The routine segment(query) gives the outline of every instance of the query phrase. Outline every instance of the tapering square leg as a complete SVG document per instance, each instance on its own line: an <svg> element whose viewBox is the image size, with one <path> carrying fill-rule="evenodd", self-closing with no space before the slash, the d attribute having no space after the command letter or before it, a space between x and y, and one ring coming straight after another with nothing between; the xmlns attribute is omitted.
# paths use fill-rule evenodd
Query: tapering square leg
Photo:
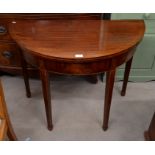
<svg viewBox="0 0 155 155"><path fill-rule="evenodd" d="M44 100L46 113L47 121L48 125L48 129L51 130L53 129L52 119L52 115L51 102L50 86L49 75L48 71L44 68L44 64L41 64L39 71L40 71L40 76L42 83L42 88Z"/></svg>
<svg viewBox="0 0 155 155"><path fill-rule="evenodd" d="M104 108L103 121L103 125L102 127L104 131L108 129L108 125L109 117L110 110L112 98L113 89L115 77L115 74L116 70L109 70L111 71L107 71L106 74L106 82L105 95Z"/></svg>
<svg viewBox="0 0 155 155"><path fill-rule="evenodd" d="M30 88L29 81L29 75L27 67L27 64L21 51L21 58L22 72L24 80L26 91L26 95L29 99L31 96Z"/></svg>
<svg viewBox="0 0 155 155"><path fill-rule="evenodd" d="M129 77L129 75L130 71L133 58L133 56L126 64L125 68L124 77L122 89L121 94L121 96L125 96L126 92L127 85Z"/></svg>

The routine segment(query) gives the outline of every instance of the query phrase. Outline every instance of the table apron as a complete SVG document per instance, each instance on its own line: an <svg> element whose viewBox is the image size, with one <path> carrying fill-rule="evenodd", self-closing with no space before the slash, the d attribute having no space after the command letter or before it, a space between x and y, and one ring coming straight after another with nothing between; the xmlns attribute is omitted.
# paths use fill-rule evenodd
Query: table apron
<svg viewBox="0 0 155 155"><path fill-rule="evenodd" d="M27 62L28 63L36 67L37 68L39 68L40 64L40 62L44 63L45 69L51 72L57 73L60 74L80 75L88 75L102 73L102 72L110 70L115 69L119 66L126 62L133 56L135 51L135 47L125 52L124 52L121 54L113 57L107 58L94 59L93 61L76 61L66 61L58 59L56 60L42 57L34 55L32 53L25 51L23 51L24 56Z"/></svg>

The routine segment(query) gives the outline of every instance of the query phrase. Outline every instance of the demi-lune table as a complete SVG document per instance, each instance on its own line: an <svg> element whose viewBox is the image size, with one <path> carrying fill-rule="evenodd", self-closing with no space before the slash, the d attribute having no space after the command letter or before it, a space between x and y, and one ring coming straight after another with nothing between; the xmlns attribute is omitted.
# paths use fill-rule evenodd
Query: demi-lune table
<svg viewBox="0 0 155 155"><path fill-rule="evenodd" d="M26 65L27 63L37 67L39 70L42 83L42 87L44 100L47 119L48 127L49 131L53 129L52 118L51 101L51 97L49 79L49 71L56 73L62 74L77 75L91 75L106 72L106 82L104 107L103 126L103 130L107 130L111 103L112 98L112 94L115 76L116 68L124 63L126 63L123 86L122 88L121 95L124 96L126 91L127 83L134 53L137 46L142 39L144 34L145 26L143 20L113 20L109 21L103 20L18 20L12 21L9 25L9 31L14 41L18 44L21 49L21 54L23 58L22 62L24 79L26 88L27 96L29 97L31 96L28 78L27 66Z"/></svg>

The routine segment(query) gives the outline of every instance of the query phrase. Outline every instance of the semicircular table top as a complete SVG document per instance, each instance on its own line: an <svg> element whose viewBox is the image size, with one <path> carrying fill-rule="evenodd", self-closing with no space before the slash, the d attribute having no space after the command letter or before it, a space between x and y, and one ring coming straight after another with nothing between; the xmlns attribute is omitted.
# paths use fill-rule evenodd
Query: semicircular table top
<svg viewBox="0 0 155 155"><path fill-rule="evenodd" d="M110 20L112 21L104 20L28 20L30 21L24 20L18 20L12 21L9 25L9 30L12 37L18 44L21 47L26 49L33 54L37 55L41 55L43 57L47 57L61 59L77 59L77 57L82 60L83 59L88 59L106 57L117 55L136 45L143 38L145 27L143 20Z"/></svg>
<svg viewBox="0 0 155 155"><path fill-rule="evenodd" d="M127 84L128 79L132 61L135 50L138 44L142 40L144 33L145 29L144 20L16 20L9 23L9 31L12 37L22 49L21 52L22 66L26 89L27 96L30 97L31 95L28 79L28 72L26 62L35 65L39 70L42 83L42 87L46 113L48 127L49 131L53 129L52 118L51 104L51 100L49 82L49 71L56 73L62 74L81 75L95 75L106 71L106 83L105 92L103 126L102 125L103 130L107 130L113 89L116 70L117 67L124 63L126 63L123 86L122 87L121 95L124 96L126 92Z"/></svg>

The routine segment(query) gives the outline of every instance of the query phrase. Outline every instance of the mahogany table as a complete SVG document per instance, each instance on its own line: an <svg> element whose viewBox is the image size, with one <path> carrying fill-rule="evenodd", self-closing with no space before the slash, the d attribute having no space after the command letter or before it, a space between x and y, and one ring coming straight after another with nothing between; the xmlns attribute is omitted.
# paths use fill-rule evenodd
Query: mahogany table
<svg viewBox="0 0 155 155"><path fill-rule="evenodd" d="M136 48L139 43L143 37L145 28L144 22L140 20L108 21L104 20L39 20L29 20L29 22L22 20L12 21L9 26L9 30L12 37L22 50L21 54L25 57L22 61L23 72L27 95L29 97L31 96L29 84L26 63L30 64L39 68L45 105L48 127L49 131L53 129L52 118L50 89L49 78L49 71L56 73L74 75L91 75L106 72L106 82L104 108L103 130L107 130L113 89L116 68L126 62L123 86L122 88L121 95L124 96L126 91L127 83L131 66L133 56Z"/></svg>

